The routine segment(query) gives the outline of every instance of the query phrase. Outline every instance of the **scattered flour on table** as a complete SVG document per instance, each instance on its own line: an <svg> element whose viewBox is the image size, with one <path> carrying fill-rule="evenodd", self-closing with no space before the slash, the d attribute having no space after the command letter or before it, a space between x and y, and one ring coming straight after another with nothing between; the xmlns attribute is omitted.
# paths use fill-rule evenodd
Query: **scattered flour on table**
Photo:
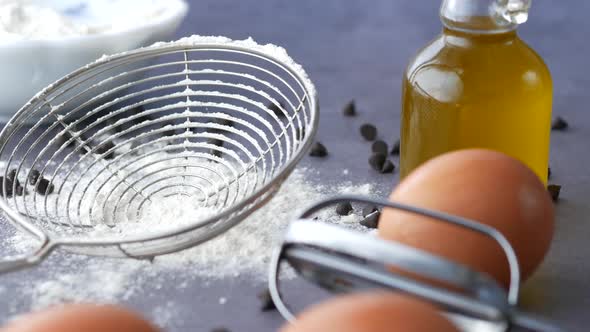
<svg viewBox="0 0 590 332"><path fill-rule="evenodd" d="M356 194L376 196L379 194L371 184L355 185L349 182L334 186L320 185L314 180L321 177L314 171L298 167L287 180L272 200L239 224L222 235L199 246L172 254L156 257L153 262L128 259L114 259L74 255L60 250L49 257L49 262L43 266L49 270L44 280L30 285L23 285L23 295L29 297L31 302L29 309L40 309L57 303L90 301L102 303L124 302L133 298L134 294L143 294L165 287L170 287L169 277L180 276L179 281L172 284L175 289L186 287L193 280L233 278L237 276L243 275L262 281L266 279L266 273L272 250L280 239L285 228L303 208L324 197L336 194ZM360 225L360 208L355 208L356 213L343 217L338 216L333 209L323 209L318 216L321 221L338 224L361 231L368 230ZM8 242L25 252L38 245L34 239L18 233ZM156 322L165 324L166 315L172 317L168 306L162 306L154 312Z"/></svg>
<svg viewBox="0 0 590 332"><path fill-rule="evenodd" d="M178 324L178 321L180 318L178 314L179 309L177 304L172 301L168 301L156 307L151 311L151 316L155 325L161 328L167 327L173 324L173 323Z"/></svg>
<svg viewBox="0 0 590 332"><path fill-rule="evenodd" d="M41 309L57 303L89 301L100 303L110 303L116 299L127 300L137 289L139 285L131 281L135 279L143 264L136 262L117 262L113 260L85 264L83 261L71 267L76 272L60 273L55 273L45 281L37 282L31 290L32 303L31 310Z"/></svg>

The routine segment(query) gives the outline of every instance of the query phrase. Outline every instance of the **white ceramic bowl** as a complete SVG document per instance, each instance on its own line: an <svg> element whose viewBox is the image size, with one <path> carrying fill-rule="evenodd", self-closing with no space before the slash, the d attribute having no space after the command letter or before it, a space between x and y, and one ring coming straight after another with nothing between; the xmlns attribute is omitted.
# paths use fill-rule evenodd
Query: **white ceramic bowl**
<svg viewBox="0 0 590 332"><path fill-rule="evenodd" d="M52 8L74 21L97 25L118 22L117 28L104 32L55 38L6 40L0 41L0 115L0 121L5 122L32 97L46 86L76 69L97 59L103 55L123 52L160 41L169 40L185 17L189 7L184 0L34 0L28 2ZM138 10L157 9L157 14L147 19L138 19Z"/></svg>

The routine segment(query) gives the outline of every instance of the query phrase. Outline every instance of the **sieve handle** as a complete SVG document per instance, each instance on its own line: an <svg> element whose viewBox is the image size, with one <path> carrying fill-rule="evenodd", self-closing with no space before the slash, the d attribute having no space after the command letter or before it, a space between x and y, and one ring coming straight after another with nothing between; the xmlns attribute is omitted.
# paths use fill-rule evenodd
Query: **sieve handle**
<svg viewBox="0 0 590 332"><path fill-rule="evenodd" d="M0 274L12 272L32 266L39 262L36 260L31 260L32 257L28 256L24 257L11 258L0 261Z"/></svg>
<svg viewBox="0 0 590 332"><path fill-rule="evenodd" d="M47 241L40 246L36 251L30 254L26 255L9 257L4 259L0 260L0 274L8 273L17 271L26 268L33 267L39 263L54 249L55 245L51 242Z"/></svg>

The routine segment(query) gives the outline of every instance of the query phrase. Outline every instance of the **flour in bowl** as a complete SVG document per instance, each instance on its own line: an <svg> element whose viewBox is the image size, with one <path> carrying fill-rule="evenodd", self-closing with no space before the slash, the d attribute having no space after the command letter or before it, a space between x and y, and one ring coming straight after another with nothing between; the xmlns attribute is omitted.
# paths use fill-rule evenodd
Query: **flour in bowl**
<svg viewBox="0 0 590 332"><path fill-rule="evenodd" d="M121 30L148 23L152 19L164 14L165 9L162 5L164 1L156 1L152 0L142 1L140 6L138 1L129 1L118 0L106 1L102 0L82 1L74 7L70 8L66 7L59 9L39 1L21 0L0 0L0 41L58 39L64 37L88 35ZM132 8L134 2L136 6Z"/></svg>
<svg viewBox="0 0 590 332"><path fill-rule="evenodd" d="M37 6L21 1L3 1L0 5L0 38L5 39L19 39L55 37L74 35L80 35L88 33L88 28L76 24L58 12L50 8Z"/></svg>

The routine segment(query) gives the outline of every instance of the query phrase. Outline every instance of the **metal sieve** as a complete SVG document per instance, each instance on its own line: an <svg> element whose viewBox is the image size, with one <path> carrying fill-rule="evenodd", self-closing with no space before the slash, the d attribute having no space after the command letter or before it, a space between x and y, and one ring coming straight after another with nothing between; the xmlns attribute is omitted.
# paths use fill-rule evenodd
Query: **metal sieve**
<svg viewBox="0 0 590 332"><path fill-rule="evenodd" d="M352 195L331 198L317 203L305 210L298 219L289 226L280 247L275 251L271 262L269 278L269 290L276 307L285 319L296 323L295 317L283 298L279 286L279 274L282 262L288 263L301 276L319 286L332 292L349 292L370 289L385 289L404 293L434 303L463 331L485 331L496 332L519 331L558 332L563 330L544 319L522 311L518 307L520 276L518 261L513 248L504 236L494 228L468 219L385 200L378 200ZM428 217L476 232L493 239L504 250L510 269L510 285L507 292L490 277L462 265L419 249L396 242L383 240L374 236L315 221L309 220L316 212L340 202L349 202L374 205L387 208L393 208Z"/></svg>
<svg viewBox="0 0 590 332"><path fill-rule="evenodd" d="M232 227L270 199L310 146L318 124L318 105L315 90L304 71L288 57L283 49L270 45L260 46L250 40L235 42L222 38L195 38L160 44L130 52L103 58L66 76L39 93L17 112L0 133L0 160L3 164L0 207L7 218L14 226L39 239L41 246L29 255L8 258L0 263L0 271L8 271L36 264L57 247L62 246L74 251L95 255L147 258L184 249L211 239ZM147 207L176 197L210 213L195 215L190 223L175 227L153 229L141 222ZM121 224L144 231L128 234L117 229Z"/></svg>

